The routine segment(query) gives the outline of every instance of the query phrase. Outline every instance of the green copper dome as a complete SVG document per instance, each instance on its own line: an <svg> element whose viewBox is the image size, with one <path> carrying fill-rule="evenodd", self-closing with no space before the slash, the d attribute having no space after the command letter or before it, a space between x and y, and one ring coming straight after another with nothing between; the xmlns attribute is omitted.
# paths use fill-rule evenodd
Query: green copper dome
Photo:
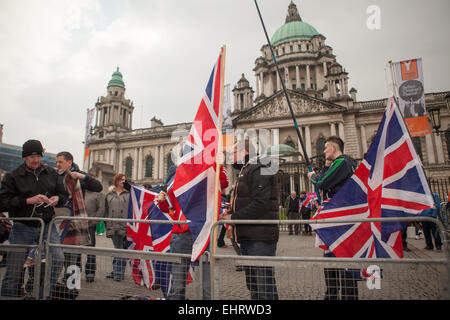
<svg viewBox="0 0 450 320"><path fill-rule="evenodd" d="M122 75L119 71L119 67L117 67L117 70L112 74L112 78L111 79L108 83L108 87L113 86L115 86L125 88L125 85L123 81Z"/></svg>
<svg viewBox="0 0 450 320"><path fill-rule="evenodd" d="M319 35L318 31L314 27L307 23L300 21L292 21L285 24L278 29L274 34L271 39L271 45L275 46L283 42L301 39L309 39L316 35Z"/></svg>

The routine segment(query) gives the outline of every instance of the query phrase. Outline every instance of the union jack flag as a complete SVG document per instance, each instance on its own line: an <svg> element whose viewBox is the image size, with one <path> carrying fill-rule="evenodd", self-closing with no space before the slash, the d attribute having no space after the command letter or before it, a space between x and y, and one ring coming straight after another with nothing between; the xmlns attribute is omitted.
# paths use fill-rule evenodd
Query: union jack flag
<svg viewBox="0 0 450 320"><path fill-rule="evenodd" d="M401 230L406 226L406 222L389 222L335 223L339 221L368 218L411 217L418 215L422 211L433 206L433 199L426 180L424 173L408 132L397 106L394 98L390 98L376 135L369 149L362 162L349 180L330 201L324 203L311 220L329 219L331 223L321 224L312 224L312 228L317 232L320 248L331 250L336 257L375 258L403 258L403 251L401 236Z"/></svg>
<svg viewBox="0 0 450 320"><path fill-rule="evenodd" d="M215 158L218 145L220 129L221 104L223 81L223 64L224 48L222 48L218 59L213 69L206 87L205 93L199 107L189 134L186 140L172 186L173 193L183 214L189 222L189 228L192 234L193 242L191 261L195 262L208 246L210 238L210 232L213 222L214 215L218 215L218 208L214 208L214 204L216 176L216 167Z"/></svg>
<svg viewBox="0 0 450 320"><path fill-rule="evenodd" d="M301 202L299 202L299 210L300 210L302 206L311 209L313 208L313 205L315 201L318 201L318 198L317 193L307 193L305 200L304 200Z"/></svg>
<svg viewBox="0 0 450 320"><path fill-rule="evenodd" d="M170 251L170 241L172 233L172 224L156 224L131 222L127 224L127 238L129 242L129 249L150 252L161 252L165 253ZM128 219L143 220L171 220L169 213L165 213L159 208L154 198L158 194L133 185L131 188L128 215ZM144 285L150 289L156 281L160 284L164 293L168 292L169 281L168 264L167 262L138 259L130 259L132 274L135 283L142 286Z"/></svg>

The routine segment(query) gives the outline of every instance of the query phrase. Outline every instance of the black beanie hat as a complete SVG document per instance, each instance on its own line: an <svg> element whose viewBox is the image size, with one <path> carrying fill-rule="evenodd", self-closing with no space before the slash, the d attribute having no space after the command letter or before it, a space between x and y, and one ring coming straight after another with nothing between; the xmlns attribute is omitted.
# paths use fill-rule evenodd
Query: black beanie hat
<svg viewBox="0 0 450 320"><path fill-rule="evenodd" d="M32 155L38 155L43 156L43 148L41 142L37 140L28 140L23 144L22 151L22 157L24 157Z"/></svg>

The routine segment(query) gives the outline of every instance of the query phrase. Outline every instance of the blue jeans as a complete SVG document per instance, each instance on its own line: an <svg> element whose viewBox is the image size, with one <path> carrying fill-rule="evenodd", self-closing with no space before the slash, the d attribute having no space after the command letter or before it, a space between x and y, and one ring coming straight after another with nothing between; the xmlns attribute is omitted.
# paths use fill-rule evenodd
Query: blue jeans
<svg viewBox="0 0 450 320"><path fill-rule="evenodd" d="M251 294L251 300L278 300L278 296L274 272L274 267L261 267L247 266L244 267L246 276L246 284ZM258 241L249 240L240 242L241 255L254 256L276 256L277 241Z"/></svg>
<svg viewBox="0 0 450 320"><path fill-rule="evenodd" d="M23 296L22 288L24 277L24 263L26 260L28 253L28 249L24 249L20 251L12 251L8 252L6 270L2 283L1 292L1 296L8 297L19 297ZM29 245L38 244L39 241L40 227L29 226L19 222L15 222L11 230L9 240L11 244L20 244ZM52 262L50 280L50 296L61 273L64 260L63 249L51 247L50 249L50 253L52 257ZM60 243L60 238L54 225L53 225L50 239L51 243ZM48 224L44 224L44 230L43 239L46 240L48 232ZM41 285L39 298L42 298L43 292L43 288Z"/></svg>
<svg viewBox="0 0 450 320"><path fill-rule="evenodd" d="M124 280L124 275L126 268L127 259L123 258L114 257L113 259L112 266L113 271L112 271L111 275L113 279L118 280ZM127 249L126 242L126 236L124 235L112 235L111 237L115 249Z"/></svg>
<svg viewBox="0 0 450 320"><path fill-rule="evenodd" d="M180 264L171 262L169 268L171 281L170 284L170 288L167 299L170 300L185 300L186 282L189 270L190 262L190 258L182 258ZM190 232L184 233L173 233L171 240L171 253L192 254L192 236ZM210 266L209 262L203 262L203 269L202 279L203 283L203 300L211 300L210 283Z"/></svg>

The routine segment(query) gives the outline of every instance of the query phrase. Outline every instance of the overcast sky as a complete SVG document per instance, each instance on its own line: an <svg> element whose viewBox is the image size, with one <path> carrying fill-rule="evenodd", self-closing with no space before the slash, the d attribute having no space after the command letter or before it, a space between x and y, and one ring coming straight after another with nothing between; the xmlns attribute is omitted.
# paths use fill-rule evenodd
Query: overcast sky
<svg viewBox="0 0 450 320"><path fill-rule="evenodd" d="M192 121L221 46L227 45L225 81L234 86L243 72L255 90L254 62L266 42L253 0L191 0L187 1L165 0L0 0L0 123L4 124L3 142L21 146L28 138L40 139L48 152L55 153L64 150L72 152L81 166L87 107L92 109L99 96L106 96L106 85L118 65L126 86L126 97L134 102L133 128L150 127L150 120L154 115L166 125ZM386 97L389 93L385 69L389 58L394 61L423 57L425 92L450 91L450 19L450 0L369 0L295 0L302 20L315 27L333 49L338 61L349 74L349 86L358 89L357 100L372 100ZM290 0L258 0L269 36L284 24ZM380 30L370 30L365 23L372 15L366 11L371 4L380 8Z"/></svg>

